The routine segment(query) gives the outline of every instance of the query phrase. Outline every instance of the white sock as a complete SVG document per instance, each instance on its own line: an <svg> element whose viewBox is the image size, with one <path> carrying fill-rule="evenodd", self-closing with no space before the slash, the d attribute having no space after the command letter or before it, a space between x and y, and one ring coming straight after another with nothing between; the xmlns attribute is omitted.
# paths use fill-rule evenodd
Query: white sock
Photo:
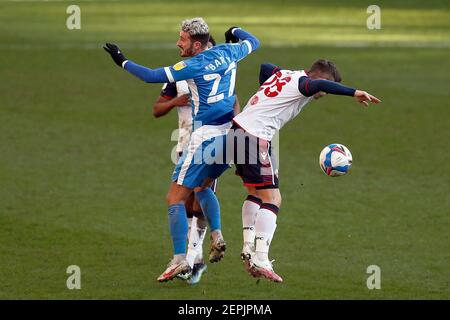
<svg viewBox="0 0 450 320"><path fill-rule="evenodd" d="M197 226L198 244L196 248L197 252L197 256L195 258L194 263L203 263L203 242L206 234L208 223L206 217L202 217L197 219Z"/></svg>
<svg viewBox="0 0 450 320"><path fill-rule="evenodd" d="M191 229L189 235L188 251L187 252L186 259L188 263L192 268L196 261L202 261L203 252L202 247L206 232L206 227L205 223L196 217L192 217Z"/></svg>
<svg viewBox="0 0 450 320"><path fill-rule="evenodd" d="M255 249L257 257L260 261L264 261L268 260L268 254L271 242L276 228L276 224L277 216L273 211L263 208L261 208L256 216L255 229L256 249Z"/></svg>
<svg viewBox="0 0 450 320"><path fill-rule="evenodd" d="M190 233L192 223L192 219L194 218L188 218L188 236Z"/></svg>
<svg viewBox="0 0 450 320"><path fill-rule="evenodd" d="M250 200L247 198L244 202L242 208L242 215L243 233L243 237L244 245L247 244L254 246L255 236L255 222L257 213L260 208L260 204L258 204L254 201Z"/></svg>

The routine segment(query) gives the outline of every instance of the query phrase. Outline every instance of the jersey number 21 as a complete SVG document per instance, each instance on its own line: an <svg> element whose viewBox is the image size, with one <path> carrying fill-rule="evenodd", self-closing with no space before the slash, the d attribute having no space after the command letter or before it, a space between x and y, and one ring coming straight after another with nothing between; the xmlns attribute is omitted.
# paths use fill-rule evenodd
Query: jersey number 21
<svg viewBox="0 0 450 320"><path fill-rule="evenodd" d="M219 84L222 78L220 74L216 73L211 73L213 74L208 74L203 76L204 80L209 81L214 81L212 88L208 96L207 101L208 104L217 102L221 100L225 97L223 92L217 95ZM228 97L232 96L234 93L235 82L236 76L236 62L232 62L224 73L225 75L231 72L230 84L229 86Z"/></svg>

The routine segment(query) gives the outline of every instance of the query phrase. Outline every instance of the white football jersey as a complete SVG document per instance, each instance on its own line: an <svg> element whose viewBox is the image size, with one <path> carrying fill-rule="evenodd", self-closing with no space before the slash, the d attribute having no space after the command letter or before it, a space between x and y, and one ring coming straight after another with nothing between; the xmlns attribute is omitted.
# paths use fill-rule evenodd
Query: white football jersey
<svg viewBox="0 0 450 320"><path fill-rule="evenodd" d="M182 152L187 146L189 142L192 131L192 120L193 118L191 105L184 106L177 106L178 120L178 141L176 149L176 153ZM186 81L176 81L177 97L186 94L190 94L188 85Z"/></svg>
<svg viewBox="0 0 450 320"><path fill-rule="evenodd" d="M298 87L299 78L308 75L303 71L280 70L271 76L260 88L256 94L251 97L242 112L233 119L236 123L249 133L262 139L271 141L276 132L282 128L286 123L298 115L302 108L314 97L307 97L301 94Z"/></svg>

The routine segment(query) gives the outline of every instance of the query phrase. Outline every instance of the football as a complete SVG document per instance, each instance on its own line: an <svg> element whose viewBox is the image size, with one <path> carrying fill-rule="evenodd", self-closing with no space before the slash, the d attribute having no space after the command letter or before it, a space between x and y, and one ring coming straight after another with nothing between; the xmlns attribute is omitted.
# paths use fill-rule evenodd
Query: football
<svg viewBox="0 0 450 320"><path fill-rule="evenodd" d="M324 173L330 176L334 177L344 175L349 172L352 165L352 156L350 150L342 144L331 144L322 149L319 159L320 166Z"/></svg>

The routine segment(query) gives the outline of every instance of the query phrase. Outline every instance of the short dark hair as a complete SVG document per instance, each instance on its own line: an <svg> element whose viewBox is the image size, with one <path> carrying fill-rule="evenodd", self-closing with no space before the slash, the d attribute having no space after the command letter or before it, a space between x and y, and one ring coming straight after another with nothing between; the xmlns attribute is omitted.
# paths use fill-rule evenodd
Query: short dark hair
<svg viewBox="0 0 450 320"><path fill-rule="evenodd" d="M193 43L194 42L199 41L203 47L207 46L208 42L210 41L210 37L209 32L208 34L204 34L190 35L190 37Z"/></svg>
<svg viewBox="0 0 450 320"><path fill-rule="evenodd" d="M341 82L342 78L335 64L332 62L328 60L323 59L319 59L314 62L311 67L309 71L310 72L319 71L322 73L326 73L332 76L335 82Z"/></svg>
<svg viewBox="0 0 450 320"><path fill-rule="evenodd" d="M217 45L216 44L216 42L212 35L210 35L209 41L212 45L213 46Z"/></svg>

